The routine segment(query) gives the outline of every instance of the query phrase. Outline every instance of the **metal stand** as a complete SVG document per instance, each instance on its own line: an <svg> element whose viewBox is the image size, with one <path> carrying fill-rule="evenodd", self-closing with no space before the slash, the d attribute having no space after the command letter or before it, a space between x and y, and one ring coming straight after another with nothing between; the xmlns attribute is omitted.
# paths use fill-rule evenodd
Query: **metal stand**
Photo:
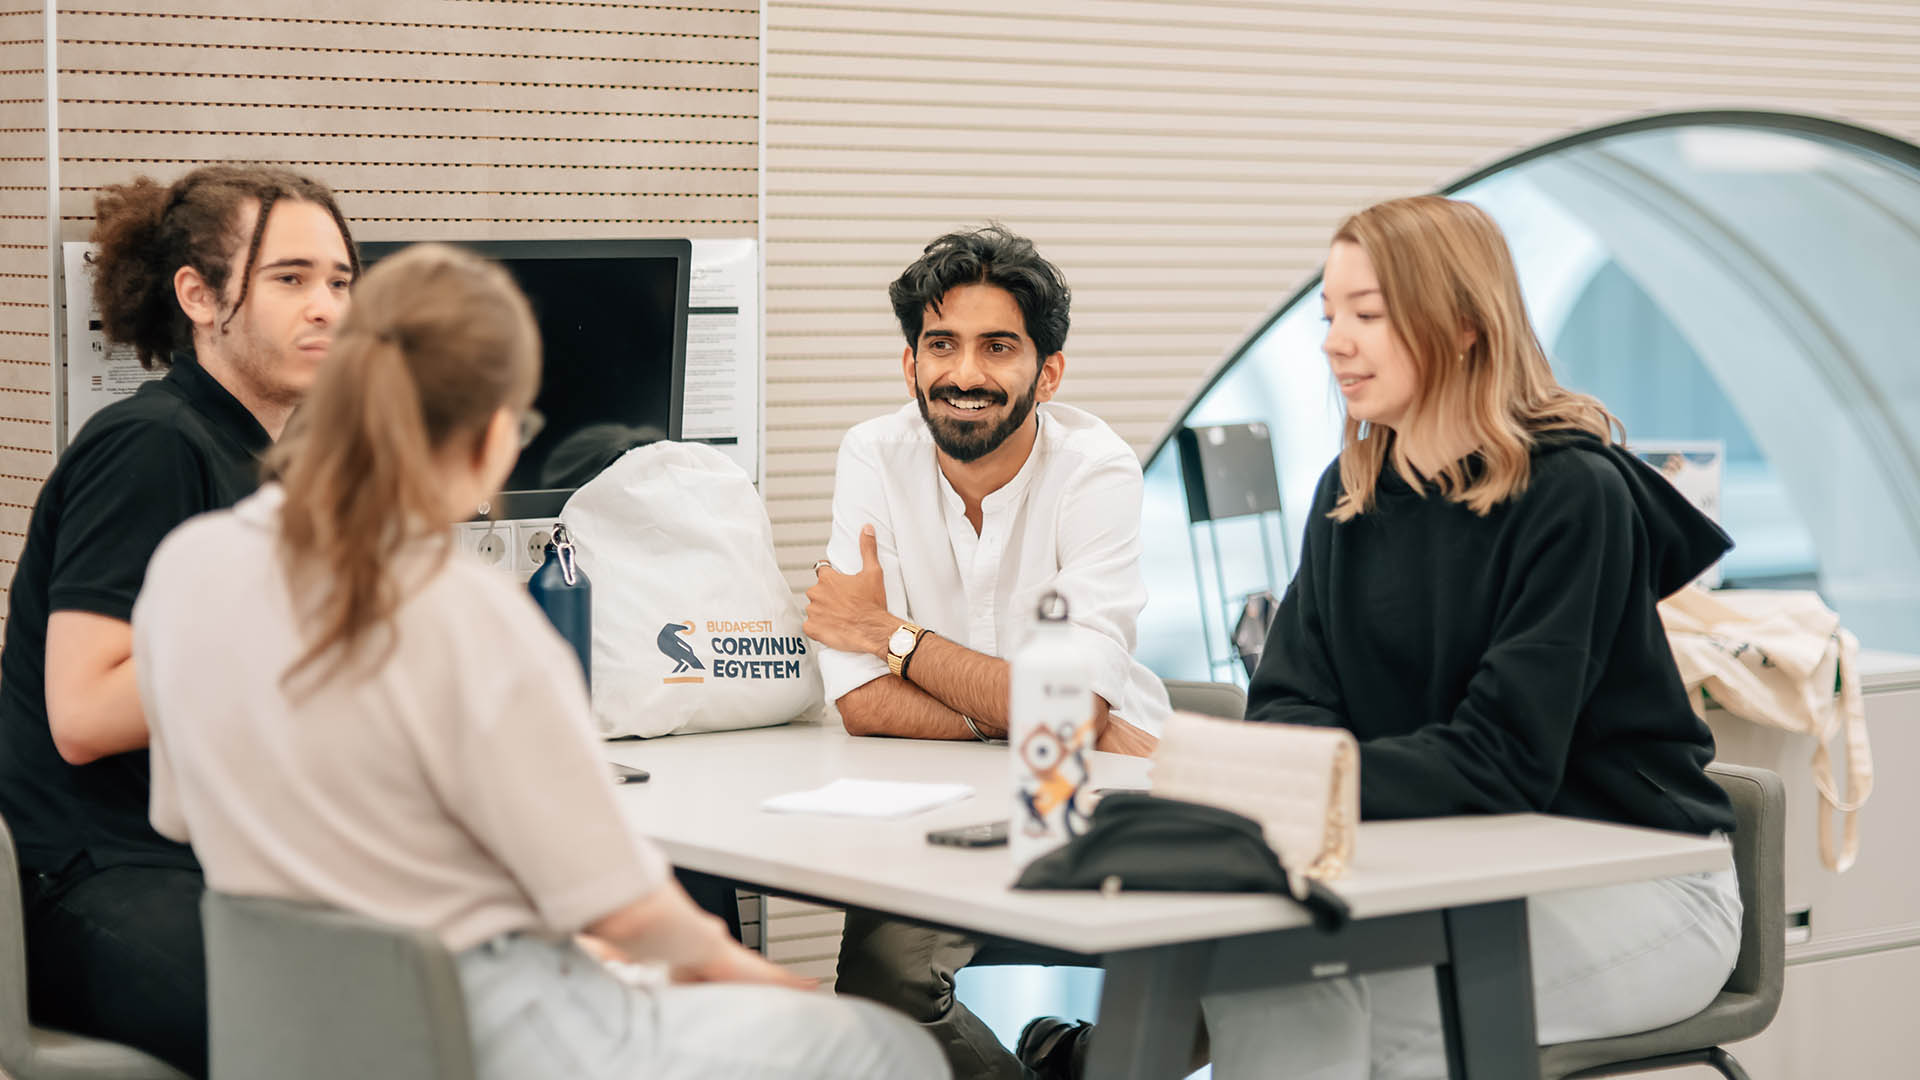
<svg viewBox="0 0 1920 1080"><path fill-rule="evenodd" d="M1283 560L1276 566L1272 529L1285 528L1271 443L1266 424L1253 423L1183 428L1177 435L1178 461L1188 503L1190 544L1210 679L1246 685L1248 678L1232 638L1248 597L1263 590L1277 597L1290 574L1284 541L1278 546ZM1220 537L1220 523L1252 517L1261 553L1261 571L1238 592L1230 590L1226 555ZM1211 574L1202 555L1202 545L1195 532L1206 530L1206 550L1211 556Z"/></svg>

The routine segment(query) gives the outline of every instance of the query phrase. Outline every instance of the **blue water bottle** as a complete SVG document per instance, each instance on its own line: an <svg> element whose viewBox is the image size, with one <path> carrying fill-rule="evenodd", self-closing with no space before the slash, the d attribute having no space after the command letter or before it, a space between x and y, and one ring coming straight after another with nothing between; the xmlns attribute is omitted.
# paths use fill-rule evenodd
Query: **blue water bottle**
<svg viewBox="0 0 1920 1080"><path fill-rule="evenodd" d="M528 581L528 590L560 634L575 650L589 685L591 681L591 586L587 576L576 565L575 551L564 525L556 524L544 552L544 561Z"/></svg>

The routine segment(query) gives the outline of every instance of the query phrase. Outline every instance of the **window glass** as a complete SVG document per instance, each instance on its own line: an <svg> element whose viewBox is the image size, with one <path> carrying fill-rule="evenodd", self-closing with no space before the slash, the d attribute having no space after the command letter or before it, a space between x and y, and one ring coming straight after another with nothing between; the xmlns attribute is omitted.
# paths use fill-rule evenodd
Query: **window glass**
<svg viewBox="0 0 1920 1080"><path fill-rule="evenodd" d="M1920 354L1920 310L1911 285L1920 275L1920 149L1835 124L1756 119L1735 124L1659 123L1567 142L1453 191L1490 211L1508 235L1533 321L1563 383L1600 397L1624 423L1629 442L1707 441L1724 447L1719 518L1738 545L1720 567L1728 586L1818 589L1868 647L1920 653ZM1315 482L1338 449L1340 411L1321 354L1317 279L1234 356L1181 423L1265 422L1271 430L1284 510L1276 538L1279 581L1290 574ZM1143 533L1150 601L1139 628L1141 658L1166 678L1224 679L1236 672L1223 653L1222 625L1263 576L1245 537L1188 525L1176 451L1170 440L1149 460Z"/></svg>

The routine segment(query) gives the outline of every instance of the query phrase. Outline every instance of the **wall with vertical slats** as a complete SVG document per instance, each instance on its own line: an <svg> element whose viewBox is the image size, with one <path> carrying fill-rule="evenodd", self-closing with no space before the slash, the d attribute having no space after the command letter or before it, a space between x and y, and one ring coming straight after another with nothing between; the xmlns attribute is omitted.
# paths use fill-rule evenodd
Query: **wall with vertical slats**
<svg viewBox="0 0 1920 1080"><path fill-rule="evenodd" d="M980 0L966 4L893 0L769 0L767 55L768 468L765 488L789 578L799 586L826 539L833 453L844 428L906 399L895 365L902 344L884 299L885 284L939 231L994 218L1031 237L1063 268L1076 296L1062 399L1092 409L1144 451L1205 374L1285 295L1318 267L1331 226L1345 213L1382 198L1432 189L1508 154L1592 126L1650 112L1733 106L1821 114L1920 139L1920 6L1903 0L1381 0L1359 3L1234 0Z"/></svg>

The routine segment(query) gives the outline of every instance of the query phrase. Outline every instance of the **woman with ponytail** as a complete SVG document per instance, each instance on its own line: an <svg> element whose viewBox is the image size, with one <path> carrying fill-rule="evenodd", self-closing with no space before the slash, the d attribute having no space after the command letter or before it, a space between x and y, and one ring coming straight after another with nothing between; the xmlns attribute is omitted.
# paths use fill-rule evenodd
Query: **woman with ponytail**
<svg viewBox="0 0 1920 1080"><path fill-rule="evenodd" d="M29 1010L35 1024L134 1045L197 1077L205 1074L205 993L198 904L203 883L190 850L157 834L148 823L147 727L137 692L130 617L150 557L166 533L194 514L230 506L258 486L259 458L278 436L322 361L357 267L353 243L328 189L281 169L223 165L194 170L168 185L145 178L105 188L97 200L91 277L105 335L165 375L93 415L65 448L37 497L11 589L0 673L0 807L18 848L26 935Z"/></svg>
<svg viewBox="0 0 1920 1080"><path fill-rule="evenodd" d="M319 903L434 933L457 955L481 1077L496 1080L731 1077L884 1078L946 1075L935 1045L903 1019L868 1004L797 992L807 985L738 945L675 884L662 853L622 822L576 659L524 592L451 545L452 527L499 488L536 425L539 343L527 303L500 267L459 249L423 244L384 260L367 275L308 403L268 462L276 481L231 510L191 521L159 548L133 620L143 696L153 727L152 821L164 833L192 843L215 890ZM573 941L578 933L622 957L666 965L673 984L640 989L619 981Z"/></svg>
<svg viewBox="0 0 1920 1080"><path fill-rule="evenodd" d="M1714 739L1690 708L1655 603L1692 580L1731 546L1724 534L1615 440L1616 423L1599 401L1559 386L1529 322L1508 246L1492 218L1470 203L1425 196L1387 202L1356 213L1336 230L1324 273L1325 355L1348 411L1343 447L1318 484L1296 576L1282 601L1249 691L1247 720L1346 727L1360 740L1361 816L1372 820L1532 811L1705 835L1733 829L1730 801L1706 772ZM1732 870L1529 898L1537 1041L1547 1044L1646 1032L1696 1014L1721 990L1738 954L1741 902ZM1422 969L1205 999L1216 1077L1435 1078L1446 1075L1435 978Z"/></svg>

